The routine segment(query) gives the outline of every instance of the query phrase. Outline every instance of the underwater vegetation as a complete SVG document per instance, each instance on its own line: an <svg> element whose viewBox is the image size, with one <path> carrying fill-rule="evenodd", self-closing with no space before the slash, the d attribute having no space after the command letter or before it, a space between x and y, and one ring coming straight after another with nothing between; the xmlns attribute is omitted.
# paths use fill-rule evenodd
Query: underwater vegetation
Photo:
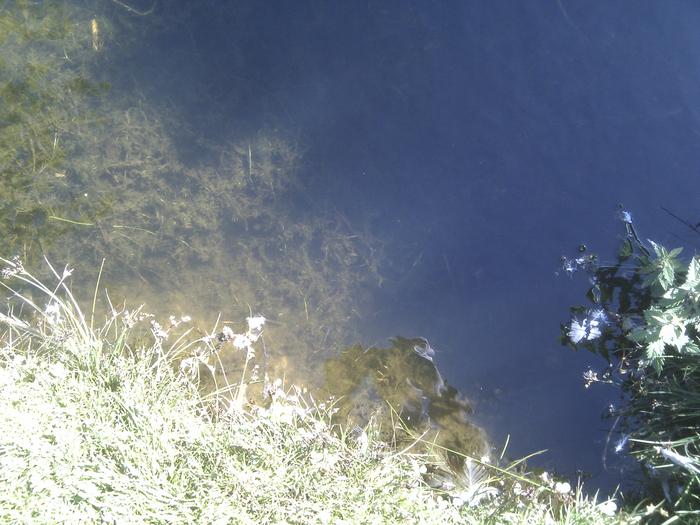
<svg viewBox="0 0 700 525"><path fill-rule="evenodd" d="M281 366L303 370L313 367L319 356L349 341L366 286L378 282L382 246L365 230L332 211L309 205L297 176L302 148L292 134L262 124L214 141L198 137L167 103L167 95L159 93L157 102L148 98L138 84L125 83L122 72L111 64L111 57L128 57L143 35L160 31L162 21L156 16L138 16L113 3L19 2L4 7L0 13L1 29L0 91L5 102L0 109L0 166L4 195L0 205L0 234L9 253L19 255L26 267L42 271L42 258L73 264L91 273L105 264L101 279L112 301L130 300L173 305L183 314L196 312L200 320L222 312L225 319L238 319L259 311L269 319L268 341ZM75 293L89 295L91 290L76 286Z"/></svg>
<svg viewBox="0 0 700 525"><path fill-rule="evenodd" d="M0 10L0 95L4 103L0 106L0 169L3 193L0 203L0 233L8 248L20 254L28 264L36 260L42 243L48 245L67 229L67 224L52 220L53 212L65 207L80 207L81 195L67 184L67 159L78 147L73 138L83 133L94 117L90 109L91 100L105 92L109 86L88 80L87 72L94 59L86 48L88 35L80 31L81 24L87 27L89 19L82 17L68 6L58 2L37 3L18 1Z"/></svg>

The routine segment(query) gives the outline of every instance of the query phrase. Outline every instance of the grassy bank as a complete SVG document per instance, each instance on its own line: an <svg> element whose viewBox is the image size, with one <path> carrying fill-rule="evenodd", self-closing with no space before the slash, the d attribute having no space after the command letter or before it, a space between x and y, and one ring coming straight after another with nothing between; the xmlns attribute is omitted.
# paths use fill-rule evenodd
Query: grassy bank
<svg viewBox="0 0 700 525"><path fill-rule="evenodd" d="M180 336L174 342L176 319L165 329L140 311L114 310L103 325L95 328L91 315L83 314L65 285L71 271L57 272L58 285L48 288L32 278L17 262L7 262L2 283L9 289L23 290L8 301L9 310L0 317L5 329L0 342L0 521L6 523L620 523L612 502L588 500L565 484L528 475L521 466L498 466L471 460L463 475L436 491L424 481L440 461L438 452L417 454L413 449L393 450L373 437L372 427L344 434L329 425L332 407L314 403L300 391L282 389L279 382L268 386L269 399L265 407L248 405L240 394L244 391L233 380L226 388L235 395L202 395L191 372L216 366L216 354L201 350L215 341L214 352L226 344L236 345L243 352L252 351L259 330L236 335L224 330L200 338L179 326ZM186 353L197 357L198 368L175 365L175 358ZM136 334L145 326L149 342Z"/></svg>

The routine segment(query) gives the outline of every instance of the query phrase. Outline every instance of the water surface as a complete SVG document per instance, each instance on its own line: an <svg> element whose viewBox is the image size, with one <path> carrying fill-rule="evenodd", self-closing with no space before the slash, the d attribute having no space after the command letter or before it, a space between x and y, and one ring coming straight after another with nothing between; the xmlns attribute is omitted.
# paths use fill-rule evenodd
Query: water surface
<svg viewBox="0 0 700 525"><path fill-rule="evenodd" d="M559 328L571 304L583 302L586 280L555 276L559 259L582 243L610 258L624 229L615 216L620 201L633 212L639 233L670 245L694 242L661 205L697 223L700 86L700 8L695 3L519 2L166 2L142 17L114 3L74 4L84 28L94 16L102 26L103 46L91 51L87 28L80 48L91 81L109 83L108 93L87 100L108 124L87 120L82 133L94 138L69 152L70 166L51 166L49 182L63 189L50 211L90 224L79 234L62 222L74 262L94 270L104 254L109 258L107 284L116 292L183 310L236 322L252 311L270 318L267 343L281 370L298 379L320 372L320 363L351 342L384 348L391 336L425 337L436 351L435 362L445 380L465 394L474 410L471 420L483 427L497 447L510 435L510 456L548 449L535 463L574 476L578 470L589 474L591 487L613 488L620 480L619 461L608 453L606 473L602 463L610 422L599 418L610 403L619 403L614 390L582 387L581 373L596 359L559 346ZM40 190L30 205L18 206L25 240L59 224L42 216Z"/></svg>

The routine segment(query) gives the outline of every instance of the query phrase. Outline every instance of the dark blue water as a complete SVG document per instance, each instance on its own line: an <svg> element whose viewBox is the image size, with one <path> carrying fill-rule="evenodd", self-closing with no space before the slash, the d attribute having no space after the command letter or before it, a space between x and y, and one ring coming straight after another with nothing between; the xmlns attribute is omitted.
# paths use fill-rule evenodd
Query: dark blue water
<svg viewBox="0 0 700 525"><path fill-rule="evenodd" d="M153 37L129 62L130 72L154 92L164 91L196 132L209 140L269 122L298 134L306 149L303 163L304 207L334 210L355 224L365 224L384 243L389 261L382 286L371 291L373 299L359 326L366 343L382 344L390 335L425 336L437 351L436 361L446 380L474 399L476 417L498 445L510 434L510 456L548 449L535 463L573 475L579 469L592 474L591 487L613 488L621 477L611 453L606 474L601 460L610 423L599 418L609 404L619 402L613 389L583 387L581 375L589 364L602 365L592 356L577 354L559 344L559 323L567 321L568 306L585 301L586 280L555 276L559 259L582 243L611 259L624 228L614 215L620 202L633 212L639 234L673 246L695 241L661 206L693 222L700 220L700 121L700 5L695 2L574 2L567 0L480 2L235 2L177 2L161 6L160 16L179 21ZM174 83L159 73L176 69L180 78ZM192 88L195 79L209 86L204 92Z"/></svg>

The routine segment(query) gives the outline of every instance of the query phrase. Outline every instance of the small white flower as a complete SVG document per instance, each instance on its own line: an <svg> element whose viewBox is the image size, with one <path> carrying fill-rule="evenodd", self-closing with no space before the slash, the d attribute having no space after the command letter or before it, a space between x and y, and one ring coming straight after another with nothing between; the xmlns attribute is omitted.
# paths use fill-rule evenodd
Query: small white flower
<svg viewBox="0 0 700 525"><path fill-rule="evenodd" d="M69 374L68 370L65 367L62 363L58 362L51 365L49 369L51 375L58 379L62 380L66 378Z"/></svg>
<svg viewBox="0 0 700 525"><path fill-rule="evenodd" d="M585 388L589 388L591 384L600 381L600 379L597 372L590 369L585 372L584 371L583 377L585 384Z"/></svg>
<svg viewBox="0 0 700 525"><path fill-rule="evenodd" d="M233 340L236 335L233 331L229 326L224 326L222 329L222 334L226 341L227 340Z"/></svg>
<svg viewBox="0 0 700 525"><path fill-rule="evenodd" d="M247 336L251 342L256 342L262 333L264 325L266 321L265 317L260 316L247 317L248 329Z"/></svg>
<svg viewBox="0 0 700 525"><path fill-rule="evenodd" d="M591 322L594 321L598 322L601 325L607 325L609 321L607 312L602 308L597 308L588 310L588 318Z"/></svg>
<svg viewBox="0 0 700 525"><path fill-rule="evenodd" d="M241 334L233 334L233 344L235 348L240 349L247 349L252 345L252 341L245 335Z"/></svg>
<svg viewBox="0 0 700 525"><path fill-rule="evenodd" d="M169 318L170 323L172 327L176 327L183 323L189 322L192 318L189 316L181 316L178 320L174 315L170 315Z"/></svg>
<svg viewBox="0 0 700 525"><path fill-rule="evenodd" d="M195 380L199 375L199 369L200 365L204 365L213 375L216 368L208 363L208 357L194 356L181 360L179 367L180 372L192 380Z"/></svg>
<svg viewBox="0 0 700 525"><path fill-rule="evenodd" d="M9 265L1 270L0 275L3 279L8 279L18 274L24 273L25 270L19 256L14 256L11 261L6 261Z"/></svg>
<svg viewBox="0 0 700 525"><path fill-rule="evenodd" d="M559 494L564 495L569 494L571 491L571 485L567 482L556 482L554 488L555 492Z"/></svg>
<svg viewBox="0 0 700 525"><path fill-rule="evenodd" d="M631 212L624 210L620 210L619 215L621 221L627 224L632 224L632 216Z"/></svg>
<svg viewBox="0 0 700 525"><path fill-rule="evenodd" d="M155 338L159 343L167 339L168 335L167 331L163 330L159 323L153 319L151 322L151 329L152 333Z"/></svg>
<svg viewBox="0 0 700 525"><path fill-rule="evenodd" d="M587 319L579 320L575 318L571 320L569 331L567 333L572 342L576 344L585 339L590 341L596 339L602 335L602 332L600 327L601 323L599 319Z"/></svg>
<svg viewBox="0 0 700 525"><path fill-rule="evenodd" d="M258 315L259 316L247 317L247 321L249 329L252 332L261 331L266 321L266 319L264 316Z"/></svg>
<svg viewBox="0 0 700 525"><path fill-rule="evenodd" d="M320 523L330 523L332 520L332 512L329 508L325 508L318 512L317 517Z"/></svg>
<svg viewBox="0 0 700 525"><path fill-rule="evenodd" d="M589 329L588 331L587 340L592 340L596 339L601 336L602 333L599 324L598 320L591 320L588 324Z"/></svg>
<svg viewBox="0 0 700 525"><path fill-rule="evenodd" d="M362 430L357 438L356 442L358 447L359 453L363 455L367 452L369 444L369 438L366 432ZM428 470L426 468L423 464L421 467L426 470L421 472L422 473Z"/></svg>
<svg viewBox="0 0 700 525"><path fill-rule="evenodd" d="M582 340L586 338L587 331L586 324L586 320L580 321L576 319L572 319L570 324L570 328L567 334L573 343L578 343Z"/></svg>
<svg viewBox="0 0 700 525"><path fill-rule="evenodd" d="M610 499L598 505L598 508L601 513L607 516L614 516L617 510L617 505L614 500Z"/></svg>

